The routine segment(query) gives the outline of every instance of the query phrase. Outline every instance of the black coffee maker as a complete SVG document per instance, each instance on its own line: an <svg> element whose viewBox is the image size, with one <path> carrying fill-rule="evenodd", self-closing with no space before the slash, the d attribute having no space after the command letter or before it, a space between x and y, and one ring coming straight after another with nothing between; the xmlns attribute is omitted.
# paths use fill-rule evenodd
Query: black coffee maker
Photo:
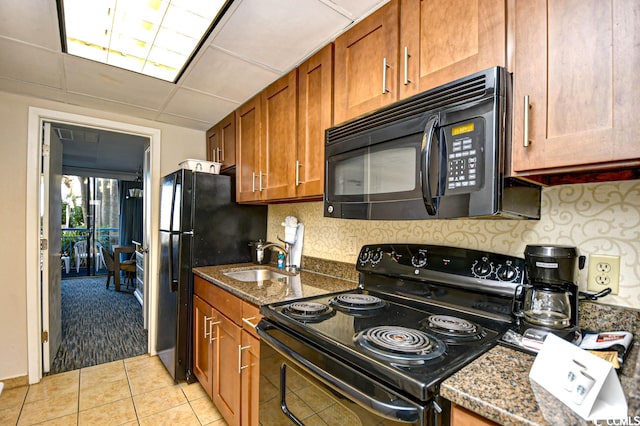
<svg viewBox="0 0 640 426"><path fill-rule="evenodd" d="M523 338L523 345L534 350L539 349L544 339L548 333L552 333L564 339L577 343L581 340L578 319L578 305L579 299L578 282L578 270L584 267L585 257L578 254L578 250L574 247L559 245L527 245L525 249L525 260L526 284L518 288L514 297L514 313L519 319L519 331Z"/></svg>

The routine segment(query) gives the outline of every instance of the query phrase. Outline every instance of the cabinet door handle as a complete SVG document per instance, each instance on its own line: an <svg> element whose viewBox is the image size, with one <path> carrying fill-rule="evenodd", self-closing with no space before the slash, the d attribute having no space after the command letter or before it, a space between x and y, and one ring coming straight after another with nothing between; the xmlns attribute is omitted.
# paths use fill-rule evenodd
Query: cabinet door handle
<svg viewBox="0 0 640 426"><path fill-rule="evenodd" d="M531 107L529 100L529 95L524 95L524 103L523 126L523 145L526 149L530 145L529 132L530 132L529 125L529 111Z"/></svg>
<svg viewBox="0 0 640 426"><path fill-rule="evenodd" d="M387 61L387 57L384 57L383 60L382 82L382 93L383 95L389 92L386 85L387 77L387 69L391 67L390 66Z"/></svg>
<svg viewBox="0 0 640 426"><path fill-rule="evenodd" d="M216 150L217 154L217 162L221 162L223 161L222 154L222 150L221 148L217 148Z"/></svg>
<svg viewBox="0 0 640 426"><path fill-rule="evenodd" d="M404 48L404 85L408 85L411 81L409 80L408 71L408 65L410 54L409 56L408 48L406 45Z"/></svg>
<svg viewBox="0 0 640 426"><path fill-rule="evenodd" d="M247 318L242 318L242 322L248 325L252 328L254 329L256 328L256 324L255 324L250 321L256 318L254 317L251 317Z"/></svg>
<svg viewBox="0 0 640 426"><path fill-rule="evenodd" d="M217 338L213 338L212 329L213 325L218 325L222 322L220 321L215 321L217 322L210 321L209 324L209 343L211 343L215 340L217 340Z"/></svg>
<svg viewBox="0 0 640 426"><path fill-rule="evenodd" d="M263 175L267 175L266 174L260 171L259 176L259 192L262 192L263 190Z"/></svg>
<svg viewBox="0 0 640 426"><path fill-rule="evenodd" d="M242 370L248 368L249 366L250 365L242 366L242 360L241 358L242 350L248 349L252 346L249 345L245 346L238 345L238 373L240 374Z"/></svg>
<svg viewBox="0 0 640 426"><path fill-rule="evenodd" d="M296 187L300 185L299 172L300 167L301 165L299 161L300 160L296 160L295 179L295 185Z"/></svg>
<svg viewBox="0 0 640 426"><path fill-rule="evenodd" d="M252 172L252 192L255 192L256 191L255 186L255 179L256 175L255 172Z"/></svg>
<svg viewBox="0 0 640 426"><path fill-rule="evenodd" d="M207 322L210 322L212 318L213 317L207 317L206 315L202 316L204 317L203 331L204 333L203 338L205 338L205 339L211 335L211 326L209 323L209 333L207 333Z"/></svg>

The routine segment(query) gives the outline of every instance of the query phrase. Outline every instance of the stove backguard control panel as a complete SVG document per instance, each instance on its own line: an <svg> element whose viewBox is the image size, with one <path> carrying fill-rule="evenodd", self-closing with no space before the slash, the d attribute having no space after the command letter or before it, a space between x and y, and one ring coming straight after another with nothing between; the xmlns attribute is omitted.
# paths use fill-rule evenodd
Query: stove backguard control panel
<svg viewBox="0 0 640 426"><path fill-rule="evenodd" d="M364 273L378 274L416 280L432 280L441 281L447 277L466 287L470 286L482 291L497 292L503 295L512 295L516 287L524 282L524 259L511 256L469 249L431 245L409 244L381 244L362 246L356 265L357 270Z"/></svg>

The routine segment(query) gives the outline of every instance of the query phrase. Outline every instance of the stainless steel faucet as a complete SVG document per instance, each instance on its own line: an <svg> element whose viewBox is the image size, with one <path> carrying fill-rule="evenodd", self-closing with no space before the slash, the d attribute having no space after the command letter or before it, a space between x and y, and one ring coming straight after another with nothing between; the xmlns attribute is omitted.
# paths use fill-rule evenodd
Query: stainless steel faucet
<svg viewBox="0 0 640 426"><path fill-rule="evenodd" d="M263 258L264 254L264 250L272 247L277 249L283 253L285 257L285 266L289 266L289 259L290 245L285 242L283 246L277 243L259 244L256 248L259 258Z"/></svg>
<svg viewBox="0 0 640 426"><path fill-rule="evenodd" d="M273 248L277 249L283 253L285 258L285 269L290 272L298 272L299 266L290 264L290 256L291 244L283 241L284 246L276 243L260 244L256 245L257 257L261 259L264 257L264 250L268 248Z"/></svg>

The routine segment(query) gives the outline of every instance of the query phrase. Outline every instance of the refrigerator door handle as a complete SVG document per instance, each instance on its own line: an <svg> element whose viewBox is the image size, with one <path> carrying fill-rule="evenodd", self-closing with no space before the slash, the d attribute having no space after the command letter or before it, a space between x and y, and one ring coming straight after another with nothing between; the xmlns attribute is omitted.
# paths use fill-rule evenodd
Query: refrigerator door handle
<svg viewBox="0 0 640 426"><path fill-rule="evenodd" d="M173 239L174 233L170 233L169 240L169 279L169 292L177 292L178 288L178 279L174 277L174 267L173 244Z"/></svg>

